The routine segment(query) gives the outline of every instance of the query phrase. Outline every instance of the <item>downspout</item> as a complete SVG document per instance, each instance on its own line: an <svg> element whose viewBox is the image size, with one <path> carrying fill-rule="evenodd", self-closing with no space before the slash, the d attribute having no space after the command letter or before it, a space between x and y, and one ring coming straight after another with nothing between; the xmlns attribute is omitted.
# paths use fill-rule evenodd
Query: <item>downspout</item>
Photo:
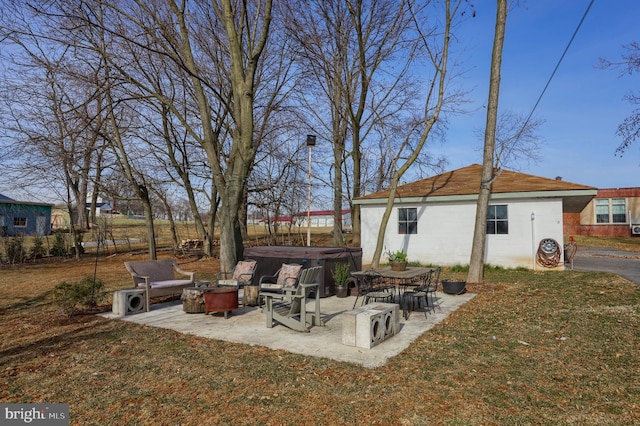
<svg viewBox="0 0 640 426"><path fill-rule="evenodd" d="M535 272L536 268L536 257L535 252L536 254L535 233L535 212L531 212L531 229L532 251L532 261L533 269Z"/></svg>

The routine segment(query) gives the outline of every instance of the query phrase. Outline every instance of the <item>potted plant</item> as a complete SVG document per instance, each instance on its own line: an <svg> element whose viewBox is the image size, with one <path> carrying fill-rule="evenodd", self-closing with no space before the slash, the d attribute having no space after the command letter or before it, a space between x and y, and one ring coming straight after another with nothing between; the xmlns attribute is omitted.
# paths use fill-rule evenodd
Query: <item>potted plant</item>
<svg viewBox="0 0 640 426"><path fill-rule="evenodd" d="M348 287L350 272L350 267L349 263L344 262L340 262L335 264L335 268L332 272L336 288L336 296L339 298L344 298L348 296Z"/></svg>
<svg viewBox="0 0 640 426"><path fill-rule="evenodd" d="M408 258L407 254L400 250L397 251L389 252L388 257L389 263L393 271L401 271L405 270L408 262L407 260Z"/></svg>

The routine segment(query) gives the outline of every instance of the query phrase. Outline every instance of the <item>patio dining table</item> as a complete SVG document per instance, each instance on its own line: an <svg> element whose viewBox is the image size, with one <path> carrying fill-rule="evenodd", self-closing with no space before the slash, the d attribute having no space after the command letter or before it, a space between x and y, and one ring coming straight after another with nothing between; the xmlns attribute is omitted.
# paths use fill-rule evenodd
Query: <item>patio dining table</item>
<svg viewBox="0 0 640 426"><path fill-rule="evenodd" d="M374 271L384 278L388 279L396 290L399 297L398 302L400 302L402 298L402 292L412 283L416 282L419 277L431 273L435 269L428 267L408 267L402 271L393 271L390 266L386 267L378 268L372 268L365 270L352 272L351 275L358 279L365 277L369 271Z"/></svg>

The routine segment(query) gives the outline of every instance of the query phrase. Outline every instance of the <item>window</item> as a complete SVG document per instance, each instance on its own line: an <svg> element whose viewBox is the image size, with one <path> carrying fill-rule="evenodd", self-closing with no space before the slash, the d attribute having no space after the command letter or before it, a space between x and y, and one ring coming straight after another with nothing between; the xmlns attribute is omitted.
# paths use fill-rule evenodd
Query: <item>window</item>
<svg viewBox="0 0 640 426"><path fill-rule="evenodd" d="M27 225L27 218L25 217L14 217L13 224L14 227L26 227Z"/></svg>
<svg viewBox="0 0 640 426"><path fill-rule="evenodd" d="M488 207L487 226L487 234L508 234L508 210L507 205L492 205Z"/></svg>
<svg viewBox="0 0 640 426"><path fill-rule="evenodd" d="M627 223L626 212L626 200L623 198L616 198L612 199L595 199L596 219L596 223Z"/></svg>
<svg viewBox="0 0 640 426"><path fill-rule="evenodd" d="M417 208L398 208L398 234L417 234Z"/></svg>

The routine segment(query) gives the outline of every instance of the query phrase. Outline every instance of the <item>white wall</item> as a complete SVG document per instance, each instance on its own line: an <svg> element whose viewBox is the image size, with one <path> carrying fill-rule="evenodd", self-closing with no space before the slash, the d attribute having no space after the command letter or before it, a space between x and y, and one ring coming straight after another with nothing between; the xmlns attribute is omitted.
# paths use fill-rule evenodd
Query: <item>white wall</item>
<svg viewBox="0 0 640 426"><path fill-rule="evenodd" d="M423 264L434 264L444 266L449 266L458 264L467 265L470 258L476 207L475 202L448 202L444 203L414 204L402 204L401 207L418 208L418 233L413 235L398 235L398 207L393 208L385 236L385 250L395 251L401 249L408 253L409 261L417 261ZM508 235L488 235L485 254L485 263L508 268L521 267L534 268L534 259L540 240L544 238L552 238L563 246L562 199L546 199L528 200L520 199L492 201L491 204L508 205L509 231ZM363 264L371 263L384 206L361 205ZM535 220L531 220L531 212L535 213ZM383 255L381 263L387 262ZM538 264L535 269L542 269Z"/></svg>

